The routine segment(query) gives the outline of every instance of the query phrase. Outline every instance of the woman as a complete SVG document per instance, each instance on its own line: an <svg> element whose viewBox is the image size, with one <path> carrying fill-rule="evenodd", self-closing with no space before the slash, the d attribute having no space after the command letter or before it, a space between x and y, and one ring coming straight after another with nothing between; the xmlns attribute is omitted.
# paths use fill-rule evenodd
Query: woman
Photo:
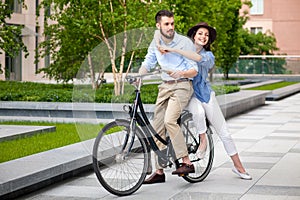
<svg viewBox="0 0 300 200"><path fill-rule="evenodd" d="M182 51L184 50L169 48L164 46L160 46L158 41L157 45L161 53L173 52L181 54L186 57L197 61L198 67L198 75L193 78L193 82L194 94L189 103L188 109L193 115L193 117L197 130L200 134L200 141L202 141L197 152L197 156L200 158L204 157L207 145L207 141L205 135L207 129L205 121L205 116L215 129L221 140L227 153L232 159L234 166L232 171L242 179L251 180L252 178L246 171L241 162L237 151L235 145L229 132L227 126L224 116L216 99L215 94L207 80L209 71L214 67L215 61L214 63L215 58L213 54L210 50L210 46L216 38L216 30L204 22L202 22L189 29L187 34L193 41L196 48L196 52ZM158 32L155 33L155 38L159 38L157 36Z"/></svg>

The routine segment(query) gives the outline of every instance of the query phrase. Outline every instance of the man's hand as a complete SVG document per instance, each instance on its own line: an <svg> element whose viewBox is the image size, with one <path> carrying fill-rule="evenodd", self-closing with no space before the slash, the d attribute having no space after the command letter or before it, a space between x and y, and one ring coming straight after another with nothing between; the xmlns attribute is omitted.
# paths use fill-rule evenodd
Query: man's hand
<svg viewBox="0 0 300 200"><path fill-rule="evenodd" d="M184 78L184 71L176 71L172 72L171 74L169 74L172 78L177 79Z"/></svg>
<svg viewBox="0 0 300 200"><path fill-rule="evenodd" d="M145 67L141 66L139 69L139 73L138 71L139 75L142 75L148 73L147 69ZM136 82L135 80L134 85L138 86L140 81L143 79L141 78L136 78Z"/></svg>
<svg viewBox="0 0 300 200"><path fill-rule="evenodd" d="M141 75L148 73L147 69L145 67L141 66L138 73Z"/></svg>

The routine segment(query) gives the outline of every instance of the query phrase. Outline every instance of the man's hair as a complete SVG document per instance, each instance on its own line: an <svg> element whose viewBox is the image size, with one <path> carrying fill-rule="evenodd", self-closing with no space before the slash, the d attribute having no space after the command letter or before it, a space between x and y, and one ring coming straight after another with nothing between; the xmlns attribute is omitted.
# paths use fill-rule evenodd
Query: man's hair
<svg viewBox="0 0 300 200"><path fill-rule="evenodd" d="M157 13L155 17L156 24L157 23L159 23L160 22L162 17L164 16L169 17L174 17L174 15L171 11L165 10L161 10L158 12Z"/></svg>

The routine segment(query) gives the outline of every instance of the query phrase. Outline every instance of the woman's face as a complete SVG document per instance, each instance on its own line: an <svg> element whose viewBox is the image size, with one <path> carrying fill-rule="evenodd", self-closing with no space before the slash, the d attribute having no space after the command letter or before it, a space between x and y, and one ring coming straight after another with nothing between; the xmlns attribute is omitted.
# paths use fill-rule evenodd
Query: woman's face
<svg viewBox="0 0 300 200"><path fill-rule="evenodd" d="M207 44L209 40L209 33L208 29L201 27L197 30L197 31L194 37L195 44L203 46Z"/></svg>

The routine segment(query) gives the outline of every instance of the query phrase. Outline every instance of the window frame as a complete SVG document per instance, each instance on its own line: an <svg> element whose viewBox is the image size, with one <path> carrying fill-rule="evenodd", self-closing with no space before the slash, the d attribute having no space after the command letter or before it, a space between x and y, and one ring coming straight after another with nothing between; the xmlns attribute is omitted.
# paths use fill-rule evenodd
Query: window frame
<svg viewBox="0 0 300 200"><path fill-rule="evenodd" d="M264 0L251 0L252 6L250 9L250 14L253 15L263 15L264 13Z"/></svg>

